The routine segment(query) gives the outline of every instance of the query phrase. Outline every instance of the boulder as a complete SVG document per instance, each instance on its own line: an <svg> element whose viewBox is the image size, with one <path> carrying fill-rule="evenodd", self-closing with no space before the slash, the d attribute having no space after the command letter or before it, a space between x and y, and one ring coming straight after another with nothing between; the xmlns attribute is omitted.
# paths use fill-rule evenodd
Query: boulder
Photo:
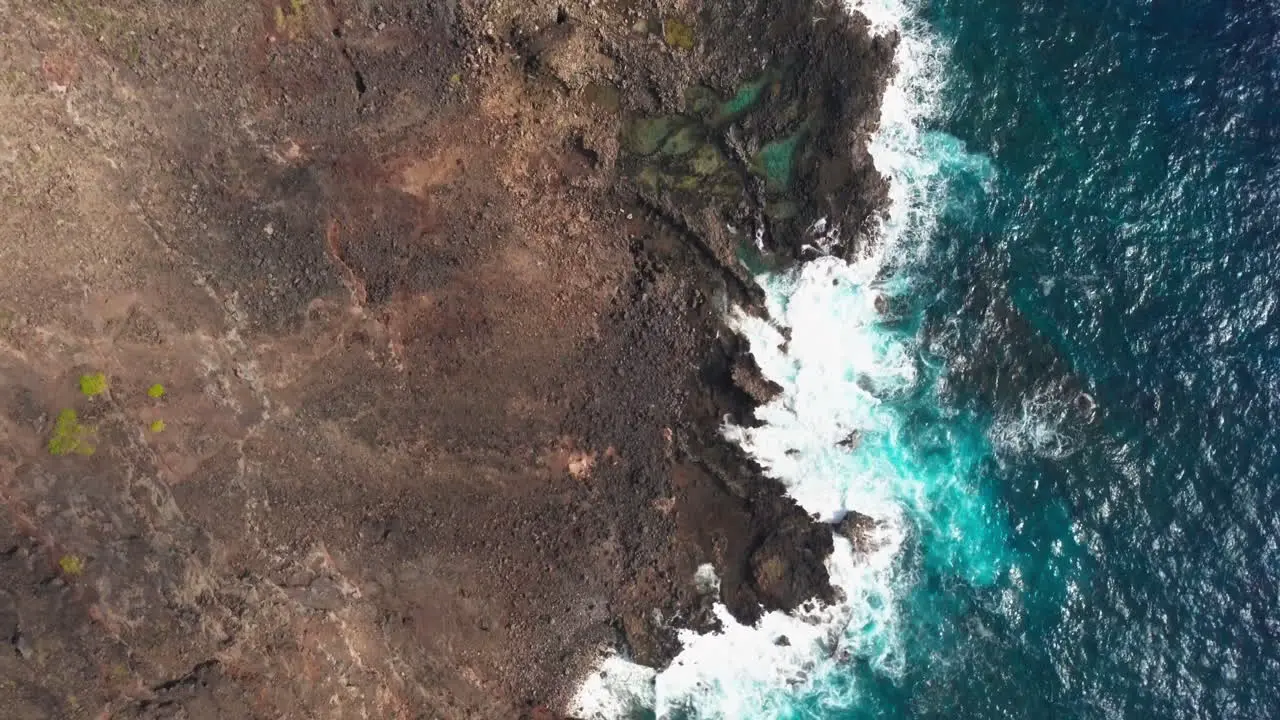
<svg viewBox="0 0 1280 720"><path fill-rule="evenodd" d="M855 552L860 553L866 553L875 549L874 540L871 534L877 525L877 521L869 516L850 510L834 527L835 532L849 540L852 544Z"/></svg>

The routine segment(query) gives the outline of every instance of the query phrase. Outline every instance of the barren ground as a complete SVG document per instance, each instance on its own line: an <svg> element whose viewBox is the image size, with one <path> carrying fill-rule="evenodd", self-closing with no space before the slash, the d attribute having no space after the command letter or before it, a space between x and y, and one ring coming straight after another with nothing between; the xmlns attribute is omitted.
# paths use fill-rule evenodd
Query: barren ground
<svg viewBox="0 0 1280 720"><path fill-rule="evenodd" d="M749 421L751 405L769 393L719 322L728 303L751 303L752 288L733 252L758 227L781 258L797 252L805 224L839 206L850 239L884 192L860 148L891 51L847 23L800 2L781 10L752 3L475 1L377 4L360 0L120 2L0 0L0 640L0 705L6 718L516 718L538 706L556 707L599 652L616 648L658 665L671 656L673 628L705 623L692 571L713 561L725 580L725 601L743 617L829 592L821 562L831 540L715 434L724 413ZM725 97L780 59L807 71L808 86L766 85L782 110L710 131L723 193L635 182L646 161L624 142L635 117L689 111L687 88L699 81ZM792 211L763 210L767 191L744 158L787 126L808 128ZM48 443L64 410L75 410L78 448L54 455ZM79 379L103 372L106 392L85 396Z"/></svg>

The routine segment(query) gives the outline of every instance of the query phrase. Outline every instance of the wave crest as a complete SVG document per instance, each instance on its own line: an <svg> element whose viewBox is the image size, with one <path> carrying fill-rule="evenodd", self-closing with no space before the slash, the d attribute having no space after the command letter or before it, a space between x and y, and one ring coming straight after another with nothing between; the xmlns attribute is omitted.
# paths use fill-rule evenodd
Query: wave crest
<svg viewBox="0 0 1280 720"><path fill-rule="evenodd" d="M945 427L923 428L916 416L921 405L933 403L932 378L939 371L923 362L915 336L883 322L882 300L911 292L911 277L901 270L922 257L947 201L947 187L958 173L985 181L991 170L984 158L967 154L959 140L921 129L938 108L945 54L941 46L901 0L854 0L848 8L867 17L874 33L898 33L897 72L885 93L879 127L868 148L878 171L890 180L889 207L859 258L851 262L825 255L790 271L756 278L766 295L768 321L734 308L728 324L745 337L764 375L784 389L777 398L756 410L760 427L725 426L725 436L743 447L805 510L830 523L852 510L875 519L872 539L861 554L840 535L826 566L841 599L830 605L812 603L794 614L767 612L755 626L740 625L721 604L715 608L724 630L708 635L682 632L683 650L663 673L646 673L614 657L585 683L571 710L590 720L624 718L642 706L662 718L773 718L789 716L797 703L830 709L855 706L860 689L847 670L853 662L883 677L899 678L906 666L898 607L913 583L914 571L903 564L904 548L924 535L943 540L929 545L937 561L953 566L972 582L989 582L1000 571L1003 536L972 480L973 467L988 448Z"/></svg>

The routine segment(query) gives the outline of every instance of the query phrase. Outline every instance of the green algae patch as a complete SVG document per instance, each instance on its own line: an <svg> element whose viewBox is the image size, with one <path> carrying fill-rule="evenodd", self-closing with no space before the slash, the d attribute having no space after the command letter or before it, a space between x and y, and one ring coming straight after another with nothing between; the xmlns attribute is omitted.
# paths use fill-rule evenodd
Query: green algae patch
<svg viewBox="0 0 1280 720"><path fill-rule="evenodd" d="M93 445L94 433L94 428L79 423L77 412L72 409L64 409L59 414L55 422L55 426L47 444L47 448L50 454L56 456L62 456L71 454L84 455L92 455L95 449Z"/></svg>
<svg viewBox="0 0 1280 720"><path fill-rule="evenodd" d="M108 387L106 376L102 373L84 374L79 379L79 387L82 394L88 397L92 397L100 395L106 391Z"/></svg>
<svg viewBox="0 0 1280 720"><path fill-rule="evenodd" d="M688 125L671 135L662 145L661 154L668 156L681 156L693 151L699 145L703 138L698 127L694 125Z"/></svg>
<svg viewBox="0 0 1280 720"><path fill-rule="evenodd" d="M673 189L681 191L689 191L696 190L699 186L700 182L698 177L692 176L684 176L674 183Z"/></svg>
<svg viewBox="0 0 1280 720"><path fill-rule="evenodd" d="M804 202L792 194L811 152L810 141L821 120L807 116L803 82L793 78L782 68L765 68L735 84L718 88L708 83L691 83L682 93L680 114L631 117L624 124L620 138L622 149L633 157L623 166L634 179L637 188L652 200L673 203L681 212L697 214L708 208L724 210L739 204L748 184L762 181L761 211L772 222L793 223L802 218ZM680 21L669 18L662 27L668 36L681 33ZM754 258L750 266L768 260ZM758 254L757 249L749 247L748 254Z"/></svg>
<svg viewBox="0 0 1280 720"><path fill-rule="evenodd" d="M166 428L166 423L162 420L158 419L150 423L149 428L152 433L162 433Z"/></svg>
<svg viewBox="0 0 1280 720"><path fill-rule="evenodd" d="M685 50L692 50L695 40L693 26L675 18L666 18L663 22L663 38L668 45L674 48Z"/></svg>
<svg viewBox="0 0 1280 720"><path fill-rule="evenodd" d="M709 143L698 148L691 158L690 163L690 168L695 175L704 176L713 175L723 167L725 160L717 148Z"/></svg>
<svg viewBox="0 0 1280 720"><path fill-rule="evenodd" d="M157 383L149 387L147 391L148 396L153 399L160 399L165 396L166 392L164 385Z"/></svg>
<svg viewBox="0 0 1280 720"><path fill-rule="evenodd" d="M704 85L690 85L685 92L685 105L689 112L700 115L707 115L717 110L721 102L719 95L712 89Z"/></svg>
<svg viewBox="0 0 1280 720"><path fill-rule="evenodd" d="M627 148L638 155L650 155L657 151L672 130L676 119L672 117L657 117L655 118L639 118L633 122L627 134L626 143Z"/></svg>
<svg viewBox="0 0 1280 720"><path fill-rule="evenodd" d="M77 555L72 554L68 554L61 557L58 562L60 568L65 575L72 576L77 576L83 573L84 567L84 560Z"/></svg>

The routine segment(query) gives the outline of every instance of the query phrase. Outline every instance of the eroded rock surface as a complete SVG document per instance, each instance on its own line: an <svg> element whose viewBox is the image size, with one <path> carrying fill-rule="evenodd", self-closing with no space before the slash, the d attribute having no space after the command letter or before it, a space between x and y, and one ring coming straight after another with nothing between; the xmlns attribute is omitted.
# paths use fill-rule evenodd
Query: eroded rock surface
<svg viewBox="0 0 1280 720"><path fill-rule="evenodd" d="M822 563L832 539L718 432L725 416L745 423L771 390L721 321L728 306L757 300L750 273L826 248L850 253L885 191L864 150L893 48L836 11L811 3L554 3L535 0L373 4L334 0L178 3L0 2L0 258L0 635L0 704L8 718L548 717L603 648L619 648L655 665L670 659L678 627L714 627L693 577L699 564L715 564L724 601L741 620L831 593ZM651 151L635 146L636 129L666 118ZM103 373L105 391L82 394L80 377Z"/></svg>

